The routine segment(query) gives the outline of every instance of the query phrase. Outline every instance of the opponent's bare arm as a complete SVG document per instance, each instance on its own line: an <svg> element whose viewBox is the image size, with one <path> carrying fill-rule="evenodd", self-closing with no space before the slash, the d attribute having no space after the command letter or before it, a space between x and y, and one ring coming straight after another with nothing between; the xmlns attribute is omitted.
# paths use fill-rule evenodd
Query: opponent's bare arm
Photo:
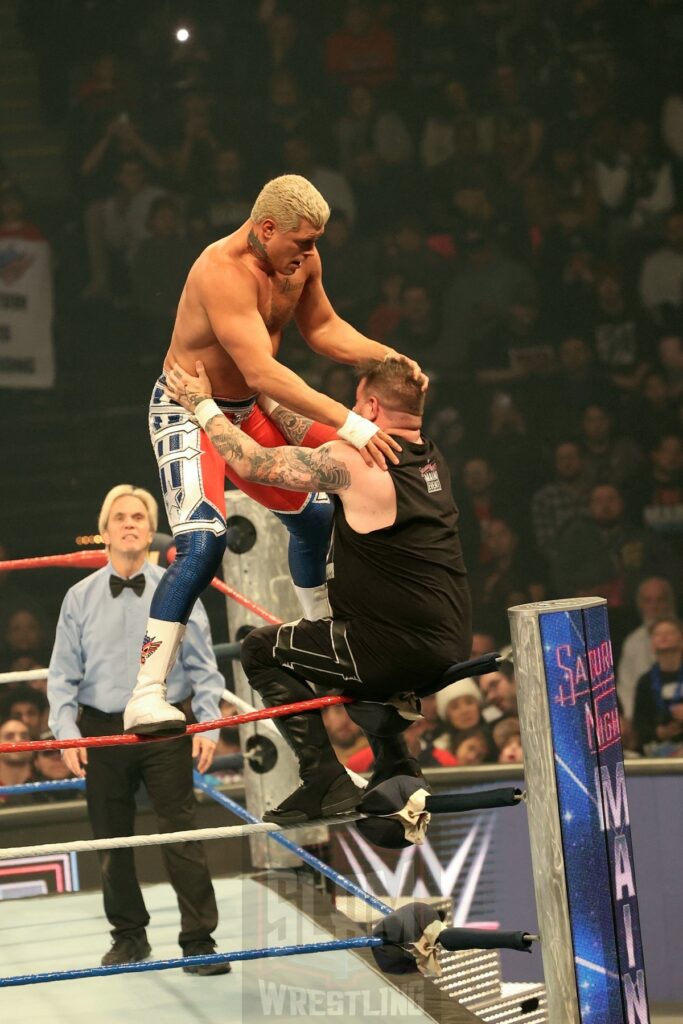
<svg viewBox="0 0 683 1024"><path fill-rule="evenodd" d="M279 448L264 448L244 433L221 413L207 419L203 427L213 446L242 479L301 492L323 491L330 492L341 492L349 487L351 480L349 460L357 461L365 469L357 451L342 442L334 441L315 449L288 446ZM194 412L201 403L211 399L210 387L205 375L189 388L184 382L189 376L176 366L167 377L166 391L168 395L180 403L190 412Z"/></svg>
<svg viewBox="0 0 683 1024"><path fill-rule="evenodd" d="M202 299L213 333L234 361L248 385L255 392L263 392L285 406L302 415L339 429L345 424L350 411L344 405L316 391L305 383L300 377L277 361L273 356L272 342L258 309L258 285L252 274L241 268L232 268L229 286L229 298L226 298L225 269L219 265L207 269L203 282ZM394 452L401 447L386 433L378 430L360 451L366 464L376 463L382 468L386 468L386 459L397 461Z"/></svg>
<svg viewBox="0 0 683 1024"><path fill-rule="evenodd" d="M409 364L416 379L421 381L423 391L428 387L428 379L417 362L386 345L369 339L336 314L323 288L320 255L316 252L310 259L312 269L307 280L295 314L297 324L306 342L313 350L338 362L356 364L367 360L400 359Z"/></svg>

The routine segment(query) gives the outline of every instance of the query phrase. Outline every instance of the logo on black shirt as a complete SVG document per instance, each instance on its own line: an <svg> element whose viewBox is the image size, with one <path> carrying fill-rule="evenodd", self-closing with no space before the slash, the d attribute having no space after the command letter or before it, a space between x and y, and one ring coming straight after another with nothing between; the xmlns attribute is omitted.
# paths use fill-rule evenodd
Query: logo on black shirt
<svg viewBox="0 0 683 1024"><path fill-rule="evenodd" d="M438 492L442 490L441 482L438 474L436 462L431 462L418 469L426 484L428 493Z"/></svg>

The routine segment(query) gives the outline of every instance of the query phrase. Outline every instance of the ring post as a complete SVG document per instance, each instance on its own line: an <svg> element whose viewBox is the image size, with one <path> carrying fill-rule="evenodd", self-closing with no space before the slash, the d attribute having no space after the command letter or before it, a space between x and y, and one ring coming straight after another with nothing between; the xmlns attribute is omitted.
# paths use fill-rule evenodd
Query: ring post
<svg viewBox="0 0 683 1024"><path fill-rule="evenodd" d="M522 605L509 610L527 788L529 826L535 890L550 1021L575 1024L609 1020L610 1024L648 1024L649 1017L613 663L605 600L591 597Z"/></svg>

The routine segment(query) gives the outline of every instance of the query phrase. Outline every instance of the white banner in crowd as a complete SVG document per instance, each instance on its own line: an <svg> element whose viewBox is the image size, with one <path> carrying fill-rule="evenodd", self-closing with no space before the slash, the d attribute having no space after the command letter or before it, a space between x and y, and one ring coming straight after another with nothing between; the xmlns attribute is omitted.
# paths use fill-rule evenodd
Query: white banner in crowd
<svg viewBox="0 0 683 1024"><path fill-rule="evenodd" d="M53 338L53 291L50 246L44 239L29 239L19 236L0 236L0 388L49 388L54 385L55 369Z"/></svg>

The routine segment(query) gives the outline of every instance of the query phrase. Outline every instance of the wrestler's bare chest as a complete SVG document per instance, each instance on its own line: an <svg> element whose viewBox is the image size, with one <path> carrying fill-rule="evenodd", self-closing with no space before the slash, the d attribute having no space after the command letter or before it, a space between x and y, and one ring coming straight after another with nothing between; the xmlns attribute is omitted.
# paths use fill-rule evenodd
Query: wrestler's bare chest
<svg viewBox="0 0 683 1024"><path fill-rule="evenodd" d="M277 275L267 280L260 290L259 300L259 309L270 335L279 334L294 315L305 285L306 280L304 276L296 274L289 276L283 276Z"/></svg>

